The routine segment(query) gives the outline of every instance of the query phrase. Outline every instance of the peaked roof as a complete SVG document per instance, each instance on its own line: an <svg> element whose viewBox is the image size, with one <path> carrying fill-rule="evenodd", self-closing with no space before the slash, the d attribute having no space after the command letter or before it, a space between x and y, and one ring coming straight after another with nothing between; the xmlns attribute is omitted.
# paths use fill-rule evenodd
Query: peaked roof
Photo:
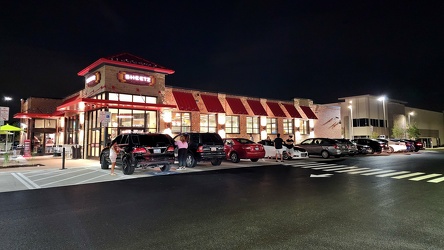
<svg viewBox="0 0 444 250"><path fill-rule="evenodd" d="M173 74L175 71L155 63L129 53L121 53L119 54L99 59L79 72L78 73L79 76L83 76L87 74L96 68L103 64L107 64L126 67L135 68L144 70L157 72L167 74Z"/></svg>

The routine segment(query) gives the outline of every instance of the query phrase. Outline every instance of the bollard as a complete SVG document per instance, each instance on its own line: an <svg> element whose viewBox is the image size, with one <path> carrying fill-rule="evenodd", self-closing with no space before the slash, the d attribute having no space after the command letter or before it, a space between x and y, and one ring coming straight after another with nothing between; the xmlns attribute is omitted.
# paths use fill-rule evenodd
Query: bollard
<svg viewBox="0 0 444 250"><path fill-rule="evenodd" d="M65 169L65 149L63 146L62 155L62 169L61 170Z"/></svg>

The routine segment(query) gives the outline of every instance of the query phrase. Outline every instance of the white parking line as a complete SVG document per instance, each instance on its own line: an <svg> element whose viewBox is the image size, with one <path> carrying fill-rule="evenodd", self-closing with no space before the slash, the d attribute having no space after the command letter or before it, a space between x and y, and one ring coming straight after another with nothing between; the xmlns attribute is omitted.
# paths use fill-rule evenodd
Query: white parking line
<svg viewBox="0 0 444 250"><path fill-rule="evenodd" d="M422 175L426 173L417 172L415 173L406 174L404 175L391 177L391 178L400 179L407 178L419 175Z"/></svg>
<svg viewBox="0 0 444 250"><path fill-rule="evenodd" d="M437 183L444 181L444 177L440 177L440 178L433 179L426 182Z"/></svg>
<svg viewBox="0 0 444 250"><path fill-rule="evenodd" d="M394 170L383 170L381 171L373 172L369 173L365 173L361 175L367 176L380 174L392 172L396 171Z"/></svg>
<svg viewBox="0 0 444 250"><path fill-rule="evenodd" d="M333 168L344 167L344 165L329 165L331 166L317 167L313 167L312 169L318 170L329 169Z"/></svg>
<svg viewBox="0 0 444 250"><path fill-rule="evenodd" d="M397 175L408 173L410 173L410 171L399 171L397 172L384 174L380 175L376 175L376 177L387 177Z"/></svg>
<svg viewBox="0 0 444 250"><path fill-rule="evenodd" d="M41 185L42 187L45 186L51 185L56 183L61 182L75 178L85 175L91 174L95 172L96 171L91 171L83 174L77 175L67 178L56 181L50 183L46 183ZM77 170L76 172L78 172Z"/></svg>
<svg viewBox="0 0 444 250"><path fill-rule="evenodd" d="M357 171L368 169L370 168L355 168L357 169L352 169L346 170L336 171L339 173L345 173Z"/></svg>
<svg viewBox="0 0 444 250"><path fill-rule="evenodd" d="M441 174L431 174L423 176L422 176L409 179L410 180L414 181L418 181L431 178L443 175Z"/></svg>
<svg viewBox="0 0 444 250"><path fill-rule="evenodd" d="M358 167L352 166L350 167L344 167L329 169L324 170L327 171L336 171L343 170L354 169Z"/></svg>
<svg viewBox="0 0 444 250"><path fill-rule="evenodd" d="M369 169L367 170L357 171L349 172L349 174L360 174L364 173L373 172L379 171L382 169Z"/></svg>
<svg viewBox="0 0 444 250"><path fill-rule="evenodd" d="M32 189L39 188L41 187L29 179L21 173L12 173L13 176L23 184L29 189Z"/></svg>
<svg viewBox="0 0 444 250"><path fill-rule="evenodd" d="M62 174L53 175L43 178L37 179L34 181L39 181L44 180L50 178L56 177L64 175L78 172L86 170L84 169L78 169L80 170L66 172L60 173Z"/></svg>
<svg viewBox="0 0 444 250"><path fill-rule="evenodd" d="M77 183L75 184L81 184L89 182L96 179L101 178L105 176L109 176L111 174L107 173L105 174L104 174L97 176L93 178L88 179Z"/></svg>

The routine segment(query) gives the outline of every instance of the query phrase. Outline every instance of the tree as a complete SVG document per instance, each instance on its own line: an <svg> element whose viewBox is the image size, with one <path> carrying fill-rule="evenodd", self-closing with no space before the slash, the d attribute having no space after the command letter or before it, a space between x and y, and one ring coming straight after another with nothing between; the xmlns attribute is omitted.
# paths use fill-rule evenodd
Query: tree
<svg viewBox="0 0 444 250"><path fill-rule="evenodd" d="M397 124L394 124L393 128L392 129L392 136L395 138L402 138L405 134L405 130Z"/></svg>
<svg viewBox="0 0 444 250"><path fill-rule="evenodd" d="M371 136L369 137L372 139L377 139L379 135L377 132L373 132Z"/></svg>
<svg viewBox="0 0 444 250"><path fill-rule="evenodd" d="M409 126L406 131L408 137L411 138L416 139L421 135L418 128L417 128L416 124L412 124L414 125Z"/></svg>

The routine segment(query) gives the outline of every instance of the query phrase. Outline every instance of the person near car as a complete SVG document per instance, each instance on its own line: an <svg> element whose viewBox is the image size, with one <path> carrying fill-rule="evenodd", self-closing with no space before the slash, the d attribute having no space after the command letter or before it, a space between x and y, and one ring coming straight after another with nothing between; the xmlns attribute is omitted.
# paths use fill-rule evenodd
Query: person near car
<svg viewBox="0 0 444 250"><path fill-rule="evenodd" d="M110 149L109 157L111 161L111 175L116 175L114 171L116 163L117 156L121 149L117 144L116 140L111 146Z"/></svg>
<svg viewBox="0 0 444 250"><path fill-rule="evenodd" d="M283 162L283 146L284 142L282 138L280 138L280 133L278 133L276 138L274 140L274 146L276 150L276 152L275 159L276 157L276 162L278 162L278 155L280 155L280 161Z"/></svg>
<svg viewBox="0 0 444 250"><path fill-rule="evenodd" d="M177 170L185 170L186 168L186 161L188 145L187 139L185 135L181 135L179 138L179 141L176 141L175 144L178 148L178 156L179 166Z"/></svg>
<svg viewBox="0 0 444 250"><path fill-rule="evenodd" d="M294 142L293 137L290 133L289 138L287 138L286 143L287 151L290 156L294 155L292 154L293 150Z"/></svg>

